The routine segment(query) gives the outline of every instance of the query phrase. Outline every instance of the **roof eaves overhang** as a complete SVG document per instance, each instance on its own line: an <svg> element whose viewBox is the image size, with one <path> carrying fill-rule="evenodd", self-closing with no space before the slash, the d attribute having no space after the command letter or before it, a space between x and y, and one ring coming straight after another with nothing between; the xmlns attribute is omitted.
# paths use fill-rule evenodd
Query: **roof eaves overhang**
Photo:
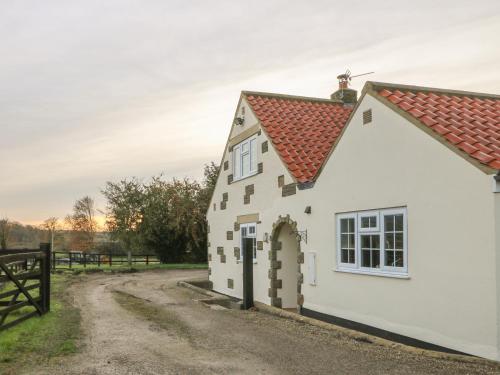
<svg viewBox="0 0 500 375"><path fill-rule="evenodd" d="M485 99L500 99L500 95L494 94L468 91L438 88L422 86L410 85L399 84L382 82L372 81L367 81L365 85L369 85L373 90L388 88L393 89L404 90L412 92L429 92L441 94L446 95L450 95L471 97Z"/></svg>
<svg viewBox="0 0 500 375"><path fill-rule="evenodd" d="M242 95L245 97L249 95L262 96L275 98L279 99L298 100L317 102L321 103L336 104L340 104L344 105L343 101L338 99L332 99L301 96L282 94L270 93L266 92L250 91L242 91ZM315 182L325 164L325 161L330 157L331 149L329 154L318 170L316 174L311 180L303 181L298 181L289 170L286 164L279 153L280 152L276 152L285 168L288 172L290 176L300 190L308 189L314 187ZM251 107L249 102L249 107L254 115L258 120L261 125L261 128L269 139L272 140L265 128L261 123L258 117ZM355 106L352 111L350 117L354 111ZM350 116L348 120L349 122ZM274 149L274 143L273 146Z"/></svg>
<svg viewBox="0 0 500 375"><path fill-rule="evenodd" d="M300 100L314 102L318 102L334 104L343 104L342 100L336 99L321 98L313 97L301 96L285 94L271 93L267 92L249 91L242 91L242 95L246 96L251 95L268 97L280 99L295 100Z"/></svg>
<svg viewBox="0 0 500 375"><path fill-rule="evenodd" d="M324 160L318 171L315 176L313 181L316 182L318 179L327 163L335 149L338 143L339 143L351 121L354 115L367 92L367 84L365 84L362 90L360 97L357 101L350 114L346 122L339 135L333 144L327 156Z"/></svg>
<svg viewBox="0 0 500 375"><path fill-rule="evenodd" d="M444 93L451 95L456 95L473 96L485 98L500 98L500 95L473 93L462 91L437 89L425 87L403 85L391 84L376 82L367 82L363 90L368 94L398 114L421 130L426 133L453 152L455 153L488 175L494 174L498 171L482 163L457 147L452 144L414 117L378 93L377 90L387 88L420 91L426 91Z"/></svg>
<svg viewBox="0 0 500 375"><path fill-rule="evenodd" d="M260 127L266 136L271 142L270 142L272 146L279 158L284 168L288 173L291 178L294 182L294 183L298 183L297 179L295 177L290 171L288 167L282 158L280 154L275 148L274 144L272 140L264 126L263 127L261 121L253 109L250 103L246 98L247 95L272 95L282 97L284 96L280 94L259 93L257 92L243 91L242 94L242 98L245 98L246 101L250 110L257 120Z"/></svg>
<svg viewBox="0 0 500 375"><path fill-rule="evenodd" d="M224 156L228 147L231 136L232 131L234 122L243 97L243 92L241 92L240 95L233 117L233 118L230 129L222 155L219 165L219 168L216 180L216 187L217 185L220 177L221 171L223 168L223 164ZM215 193L215 186L214 189L210 198L210 202L206 212L206 216L208 213L211 207L212 207L212 203L213 197Z"/></svg>

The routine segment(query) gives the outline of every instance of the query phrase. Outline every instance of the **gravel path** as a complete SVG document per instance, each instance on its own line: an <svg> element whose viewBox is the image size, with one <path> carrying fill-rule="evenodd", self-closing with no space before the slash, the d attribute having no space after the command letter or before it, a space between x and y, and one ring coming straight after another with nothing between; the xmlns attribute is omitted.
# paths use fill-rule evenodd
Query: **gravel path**
<svg viewBox="0 0 500 375"><path fill-rule="evenodd" d="M355 340L336 332L257 312L208 308L195 300L207 297L176 285L177 281L206 276L206 271L173 271L169 270L107 276L94 274L72 288L76 303L82 310L85 337L81 353L27 373L40 375L85 374L121 374L363 374L499 374L500 367L489 362L470 363L432 358Z"/></svg>

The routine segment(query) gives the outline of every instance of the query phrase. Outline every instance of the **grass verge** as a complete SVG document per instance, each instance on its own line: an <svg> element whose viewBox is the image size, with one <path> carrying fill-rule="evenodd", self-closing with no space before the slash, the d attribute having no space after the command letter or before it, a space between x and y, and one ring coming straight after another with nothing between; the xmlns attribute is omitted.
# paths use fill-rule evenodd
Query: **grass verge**
<svg viewBox="0 0 500 375"><path fill-rule="evenodd" d="M130 294L119 291L114 291L113 294L114 299L124 308L141 319L152 323L162 329L166 330L170 333L188 340L189 342L193 341L193 336L189 326L182 320L176 312L167 309L154 304L154 303L144 300Z"/></svg>
<svg viewBox="0 0 500 375"><path fill-rule="evenodd" d="M56 270L57 273L71 272L75 274L84 273L106 272L109 273L122 273L137 272L151 270L186 269L208 269L208 263L174 263L172 264L136 264L131 267L127 265L114 265L110 267L109 265L103 265L99 267L96 265L88 265L86 268L81 265L73 266L71 269L67 268L61 268Z"/></svg>
<svg viewBox="0 0 500 375"><path fill-rule="evenodd" d="M0 375L17 374L21 369L41 362L45 362L55 357L75 353L77 349L77 341L80 335L80 312L76 307L72 306L66 291L68 286L75 277L68 275L52 275L51 312L41 317L34 317L6 331L0 332Z"/></svg>

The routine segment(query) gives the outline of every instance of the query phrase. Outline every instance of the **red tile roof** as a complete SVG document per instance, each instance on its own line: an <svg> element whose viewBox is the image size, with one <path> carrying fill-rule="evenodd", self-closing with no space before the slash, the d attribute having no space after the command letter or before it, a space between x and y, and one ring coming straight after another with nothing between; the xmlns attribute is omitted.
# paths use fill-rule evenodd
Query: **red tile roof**
<svg viewBox="0 0 500 375"><path fill-rule="evenodd" d="M416 119L425 126L433 130L436 136L444 140L480 163L495 170L500 170L500 96L496 95L481 94L397 85L372 84L376 92Z"/></svg>
<svg viewBox="0 0 500 375"><path fill-rule="evenodd" d="M341 131L345 126L353 107L345 106L340 102L323 99L296 97L272 94L244 92L246 99L274 146L279 155L291 173L299 183L313 182Z"/></svg>

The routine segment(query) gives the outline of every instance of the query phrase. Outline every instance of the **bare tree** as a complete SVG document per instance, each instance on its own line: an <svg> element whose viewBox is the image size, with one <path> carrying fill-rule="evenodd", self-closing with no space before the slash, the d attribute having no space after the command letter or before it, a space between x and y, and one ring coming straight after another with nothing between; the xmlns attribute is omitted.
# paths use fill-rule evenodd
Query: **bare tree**
<svg viewBox="0 0 500 375"><path fill-rule="evenodd" d="M4 219L0 219L0 247L2 250L6 250L8 244L10 232L11 224L8 218L2 218Z"/></svg>
<svg viewBox="0 0 500 375"><path fill-rule="evenodd" d="M95 236L97 229L97 222L95 218L95 212L94 201L90 196L85 196L75 202L72 214L66 217L66 221L72 231L72 247L76 250L86 251L91 249L94 243Z"/></svg>
<svg viewBox="0 0 500 375"><path fill-rule="evenodd" d="M54 217L50 217L44 221L41 225L41 229L46 229L49 233L50 242L51 246L51 251L54 251L54 240L56 232L61 228L58 218Z"/></svg>

